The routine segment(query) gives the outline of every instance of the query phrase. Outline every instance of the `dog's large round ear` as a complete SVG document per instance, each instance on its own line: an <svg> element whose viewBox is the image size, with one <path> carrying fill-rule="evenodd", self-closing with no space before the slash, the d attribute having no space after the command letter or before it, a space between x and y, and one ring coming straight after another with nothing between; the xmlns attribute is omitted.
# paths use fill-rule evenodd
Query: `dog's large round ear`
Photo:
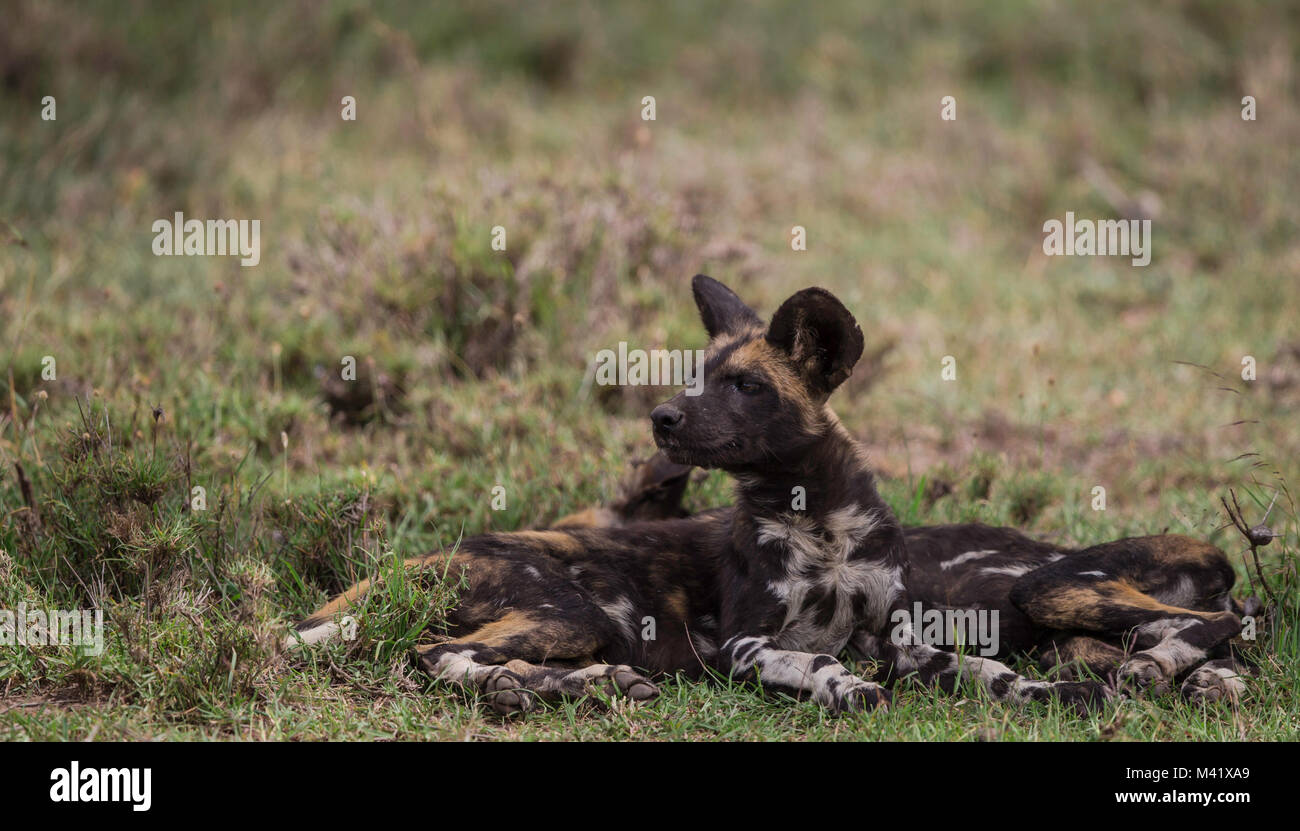
<svg viewBox="0 0 1300 831"><path fill-rule="evenodd" d="M693 294L703 323L711 339L721 334L735 332L761 325L761 318L743 302L738 296L723 284L703 274L698 274L693 279L692 284Z"/></svg>
<svg viewBox="0 0 1300 831"><path fill-rule="evenodd" d="M828 394L848 378L853 367L862 355L864 344L862 331L848 309L828 291L820 288L808 288L797 293L785 301L774 315L766 337L771 344L789 355L804 377L817 392Z"/></svg>

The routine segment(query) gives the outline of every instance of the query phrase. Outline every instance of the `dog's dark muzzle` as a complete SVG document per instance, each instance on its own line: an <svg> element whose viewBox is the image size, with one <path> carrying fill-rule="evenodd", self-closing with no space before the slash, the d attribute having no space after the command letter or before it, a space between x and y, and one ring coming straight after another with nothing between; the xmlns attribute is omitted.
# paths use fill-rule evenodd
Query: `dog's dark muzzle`
<svg viewBox="0 0 1300 831"><path fill-rule="evenodd" d="M651 418L656 439L666 438L677 432L685 422L685 413L677 407L671 404L661 404L652 411Z"/></svg>

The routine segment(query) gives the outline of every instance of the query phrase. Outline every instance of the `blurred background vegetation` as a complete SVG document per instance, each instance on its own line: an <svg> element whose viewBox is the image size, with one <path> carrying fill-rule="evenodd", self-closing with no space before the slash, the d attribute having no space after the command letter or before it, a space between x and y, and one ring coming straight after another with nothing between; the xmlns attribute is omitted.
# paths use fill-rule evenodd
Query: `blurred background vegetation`
<svg viewBox="0 0 1300 831"><path fill-rule="evenodd" d="M866 331L869 357L836 398L843 421L872 448L894 508L909 522L1008 521L1072 543L1168 529L1210 536L1238 557L1216 498L1232 486L1264 503L1298 472L1300 381L1300 170L1296 75L1300 9L1294 3L1118 2L510 2L52 3L14 0L0 29L0 509L0 572L8 597L124 598L146 622L171 603L201 615L223 603L235 625L296 615L395 547L405 553L473 532L540 524L613 495L631 460L652 452L645 415L670 389L582 389L590 359L622 339L647 348L703 345L687 282L698 271L723 279L765 314L795 289L822 284L846 301ZM1043 257L1042 223L1069 210L1084 218L1152 218L1153 262L1135 269L1126 257ZM151 224L179 210L189 218L261 219L261 265L243 269L233 257L153 257ZM1287 539L1265 553L1276 580L1292 580L1295 506L1286 495L1271 520ZM712 475L695 498L698 505L726 500L726 483ZM336 382L342 356L356 356L362 380L350 388ZM207 513L187 510L192 486L207 488ZM507 511L489 510L493 485L507 487ZM808 251L790 250L793 225L807 228ZM958 381L940 380L943 356L957 358ZM1095 485L1107 488L1107 511L1088 509ZM1258 360L1258 381L1240 379L1245 355ZM340 119L342 96L356 97L357 120ZM1256 97L1258 120L1241 119L1242 96ZM40 120L45 95L57 98L57 121ZM940 120L941 98L956 98L957 120ZM507 229L507 251L490 248L494 225ZM657 120L640 119L645 95L656 97ZM57 359L57 380L41 379L43 357Z"/></svg>

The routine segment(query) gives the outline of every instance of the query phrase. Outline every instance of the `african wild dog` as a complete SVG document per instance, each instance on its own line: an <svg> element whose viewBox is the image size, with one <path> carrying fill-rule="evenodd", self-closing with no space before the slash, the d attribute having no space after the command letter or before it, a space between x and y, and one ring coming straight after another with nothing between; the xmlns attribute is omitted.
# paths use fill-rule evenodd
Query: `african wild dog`
<svg viewBox="0 0 1300 831"><path fill-rule="evenodd" d="M893 613L917 600L936 606L950 601L1023 612L1008 625L1024 638L1089 632L1116 636L1136 628L1149 647L1128 660L1125 674L1149 682L1177 674L1196 648L1208 649L1235 633L1236 616L1225 605L1231 574L1217 548L1175 536L1123 541L1070 555L1007 530L964 526L905 531L879 496L862 450L826 405L830 394L847 378L863 350L862 331L842 304L823 289L805 289L783 303L768 326L724 285L700 275L692 287L709 338L701 396L678 395L651 413L655 440L665 457L647 469L646 499L631 498L620 510L594 511L547 530L485 535L466 540L452 555L435 552L407 562L421 574L464 578L445 641L419 648L421 663L433 676L483 691L501 713L529 710L538 698L584 695L595 686L642 700L658 693L649 676L674 671L697 677L710 667L769 688L807 696L835 711L864 710L890 700L883 685L852 674L835 656L844 651L879 662L885 683L907 676L951 690L961 676L977 680L997 699L1044 700L1053 697L1083 708L1111 694L1096 680L1039 681L1023 678L999 662L889 638ZM687 517L637 519L675 514L689 465L720 468L735 477L737 504ZM333 617L367 591L364 580L301 623L291 641L316 642L339 630ZM1075 637L1058 644L1061 657L1094 655L1085 641ZM1174 570L1186 575L1169 595L1161 582ZM961 547L983 533L992 541L970 550ZM803 510L792 509L791 493L803 488ZM1212 594L1217 607L1204 609L1202 597ZM908 554L914 540L923 554Z"/></svg>

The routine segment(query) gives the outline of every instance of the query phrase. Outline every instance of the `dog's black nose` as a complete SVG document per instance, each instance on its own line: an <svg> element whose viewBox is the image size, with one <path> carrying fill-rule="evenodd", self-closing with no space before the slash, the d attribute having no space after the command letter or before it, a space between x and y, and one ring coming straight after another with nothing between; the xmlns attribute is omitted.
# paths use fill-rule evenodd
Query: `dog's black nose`
<svg viewBox="0 0 1300 831"><path fill-rule="evenodd" d="M678 408L669 404L661 404L652 411L651 418L656 430L662 432L672 432L682 424L685 414Z"/></svg>

